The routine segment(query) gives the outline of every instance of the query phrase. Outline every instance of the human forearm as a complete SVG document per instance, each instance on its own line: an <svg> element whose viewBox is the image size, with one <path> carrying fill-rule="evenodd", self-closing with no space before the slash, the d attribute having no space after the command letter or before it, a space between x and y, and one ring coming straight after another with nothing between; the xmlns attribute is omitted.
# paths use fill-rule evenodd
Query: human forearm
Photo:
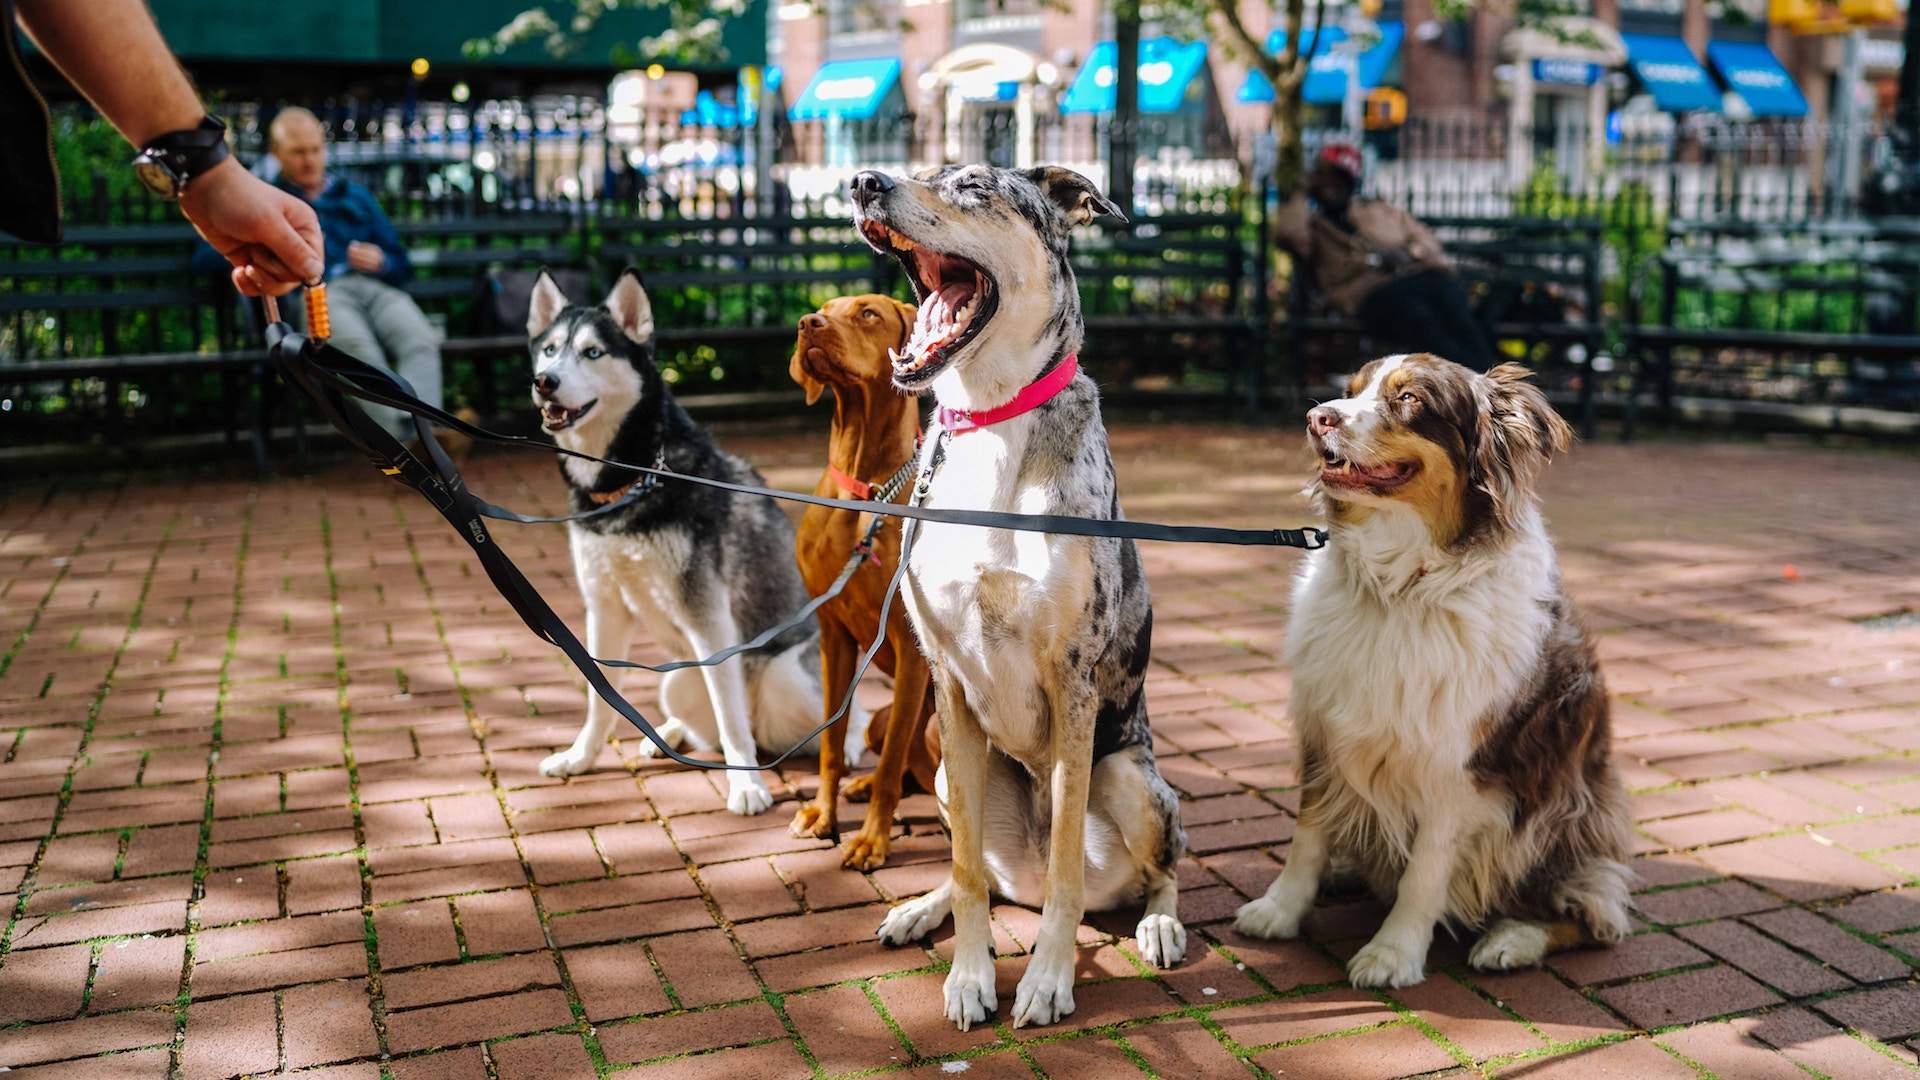
<svg viewBox="0 0 1920 1080"><path fill-rule="evenodd" d="M143 146L161 134L195 127L205 111L188 77L169 51L143 0L17 0L18 15L35 42L63 73L134 146Z"/></svg>

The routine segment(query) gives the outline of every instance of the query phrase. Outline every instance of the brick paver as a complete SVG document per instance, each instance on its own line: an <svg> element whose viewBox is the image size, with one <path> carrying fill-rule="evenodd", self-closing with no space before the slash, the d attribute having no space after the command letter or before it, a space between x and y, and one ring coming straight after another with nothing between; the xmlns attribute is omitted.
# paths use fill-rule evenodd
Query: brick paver
<svg viewBox="0 0 1920 1080"><path fill-rule="evenodd" d="M1150 694L1164 773L1183 794L1193 852L1180 869L1190 958L1166 974L1140 965L1125 916L1089 920L1073 1017L1048 1029L955 1031L940 1014L948 928L923 948L888 949L870 938L886 905L938 882L947 854L930 798L906 800L890 866L865 876L840 870L830 845L785 834L794 802L814 789L805 762L768 778L780 802L764 818L733 818L711 776L641 760L627 737L595 773L563 783L538 776L538 759L571 739L585 699L574 674L518 624L437 515L356 462L269 484L139 478L0 490L0 882L19 892L0 933L0 1064L19 1076L388 1078L938 1076L1807 1076L1914 1075L1920 1003L1920 626L1891 616L1920 609L1920 470L1911 456L1758 444L1595 442L1552 469L1546 487L1569 587L1597 633L1614 701L1618 761L1634 792L1641 929L1615 950L1557 955L1546 969L1489 977L1466 970L1462 945L1441 935L1425 985L1385 995L1348 989L1340 966L1383 916L1370 898L1325 900L1299 943L1251 942L1230 932L1231 911L1283 864L1298 804L1281 644L1296 553L1143 545L1157 606ZM1267 527L1305 522L1305 459L1292 432L1120 424L1113 440L1129 513L1138 518ZM575 626L583 622L561 530L502 526L496 536ZM491 498L531 510L560 506L549 461L498 454L475 458L469 479ZM777 484L811 486L822 439L728 433ZM993 914L1004 1005L1038 926L1034 913L1000 903ZM654 678L634 676L632 700L650 707Z"/></svg>

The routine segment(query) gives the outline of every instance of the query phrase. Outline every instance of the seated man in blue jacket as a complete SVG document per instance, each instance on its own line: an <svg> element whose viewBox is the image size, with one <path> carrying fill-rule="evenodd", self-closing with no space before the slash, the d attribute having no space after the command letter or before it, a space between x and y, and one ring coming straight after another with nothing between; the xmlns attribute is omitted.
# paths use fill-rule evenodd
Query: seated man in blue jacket
<svg viewBox="0 0 1920 1080"><path fill-rule="evenodd" d="M443 404L439 335L413 299L399 287L410 277L411 263L388 218L365 186L328 174L325 131L312 112L298 107L280 110L269 126L269 149L281 166L276 185L313 205L323 234L333 344L356 358L390 369L411 383L419 399L437 407ZM407 415L383 406L364 405L365 409L399 438L409 438L413 430Z"/></svg>

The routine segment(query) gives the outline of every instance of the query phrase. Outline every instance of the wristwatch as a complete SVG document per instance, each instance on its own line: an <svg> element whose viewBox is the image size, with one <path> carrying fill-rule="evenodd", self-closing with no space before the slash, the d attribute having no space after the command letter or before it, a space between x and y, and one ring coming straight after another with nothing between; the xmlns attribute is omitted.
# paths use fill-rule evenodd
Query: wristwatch
<svg viewBox="0 0 1920 1080"><path fill-rule="evenodd" d="M193 179L217 166L230 155L225 139L226 124L210 114L194 128L163 134L146 145L131 164L137 177L152 193L168 200L179 200Z"/></svg>

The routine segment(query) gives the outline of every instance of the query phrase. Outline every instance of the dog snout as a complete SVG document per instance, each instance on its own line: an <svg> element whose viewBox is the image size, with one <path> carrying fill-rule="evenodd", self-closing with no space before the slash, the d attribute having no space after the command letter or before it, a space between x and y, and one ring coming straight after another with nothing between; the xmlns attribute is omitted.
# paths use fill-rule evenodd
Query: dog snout
<svg viewBox="0 0 1920 1080"><path fill-rule="evenodd" d="M534 377L533 388L536 394L544 398L552 397L557 391L560 383L559 378L551 372L541 372Z"/></svg>
<svg viewBox="0 0 1920 1080"><path fill-rule="evenodd" d="M829 326L829 321L826 316L818 312L813 312L800 317L799 324L802 331L816 332L824 330Z"/></svg>
<svg viewBox="0 0 1920 1080"><path fill-rule="evenodd" d="M1308 428L1314 435L1325 436L1341 426L1344 421L1339 411L1327 405L1321 405L1312 409L1307 416Z"/></svg>
<svg viewBox="0 0 1920 1080"><path fill-rule="evenodd" d="M884 195L895 187L895 180L884 173L874 170L863 170L855 175L850 183L851 196L863 205Z"/></svg>

